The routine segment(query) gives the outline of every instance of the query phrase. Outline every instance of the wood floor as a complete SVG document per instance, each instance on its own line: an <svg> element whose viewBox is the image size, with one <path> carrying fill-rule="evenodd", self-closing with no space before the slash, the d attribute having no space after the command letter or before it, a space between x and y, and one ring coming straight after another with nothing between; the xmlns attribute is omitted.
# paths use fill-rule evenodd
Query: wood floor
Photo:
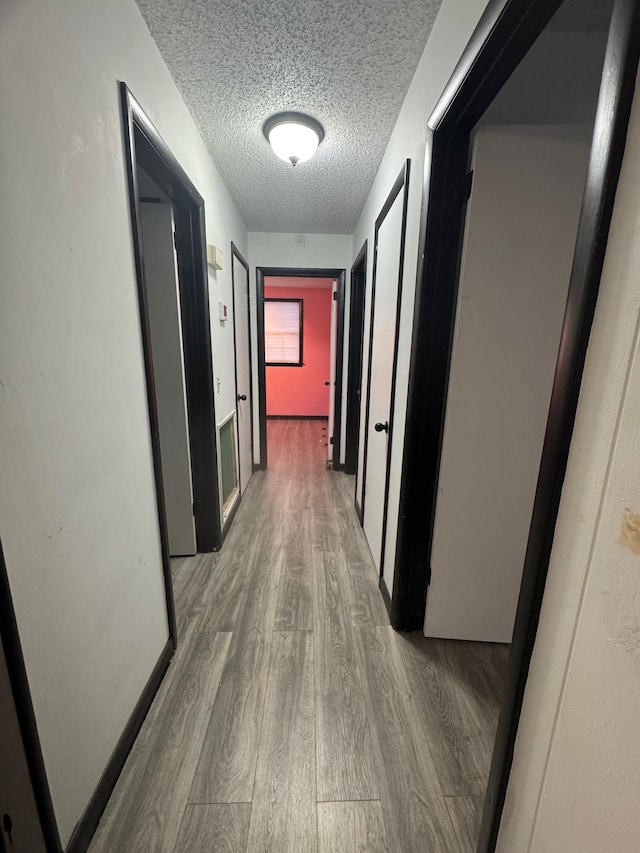
<svg viewBox="0 0 640 853"><path fill-rule="evenodd" d="M353 477L325 470L326 430L322 421L269 421L269 471L254 474L221 553L173 561L180 644L110 801L90 849L91 853L268 853L473 853L507 659L507 647L425 639L419 634L399 635L390 628L369 551L353 509Z"/></svg>

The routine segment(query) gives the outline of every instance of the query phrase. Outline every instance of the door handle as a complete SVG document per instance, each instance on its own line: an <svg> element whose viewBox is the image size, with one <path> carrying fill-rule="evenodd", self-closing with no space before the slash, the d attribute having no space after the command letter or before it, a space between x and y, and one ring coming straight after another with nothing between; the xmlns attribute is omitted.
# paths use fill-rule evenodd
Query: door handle
<svg viewBox="0 0 640 853"><path fill-rule="evenodd" d="M238 401L246 401L247 399L247 395L245 394L241 394L243 395L238 395L237 398Z"/></svg>
<svg viewBox="0 0 640 853"><path fill-rule="evenodd" d="M324 384L326 386L330 386L331 384L331 382L329 381L325 381Z"/></svg>
<svg viewBox="0 0 640 853"><path fill-rule="evenodd" d="M383 422L385 423L379 422L377 422L374 427L375 431L378 432L384 432L388 433L389 429L389 425L388 421Z"/></svg>

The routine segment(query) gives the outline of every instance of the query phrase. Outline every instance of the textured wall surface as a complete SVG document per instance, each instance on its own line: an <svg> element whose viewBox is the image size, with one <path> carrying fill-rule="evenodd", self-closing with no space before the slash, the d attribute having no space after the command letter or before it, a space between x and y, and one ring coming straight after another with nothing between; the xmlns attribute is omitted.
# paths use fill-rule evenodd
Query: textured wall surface
<svg viewBox="0 0 640 853"><path fill-rule="evenodd" d="M249 229L255 231L351 233L361 212L403 100L442 0L380 0L349 2L338 0L290 0L276 3L265 0L234 0L213 5L207 0L137 0L140 8L167 64ZM314 159L294 168L276 158L262 134L262 124L272 113L292 109L313 115L324 125L326 136Z"/></svg>

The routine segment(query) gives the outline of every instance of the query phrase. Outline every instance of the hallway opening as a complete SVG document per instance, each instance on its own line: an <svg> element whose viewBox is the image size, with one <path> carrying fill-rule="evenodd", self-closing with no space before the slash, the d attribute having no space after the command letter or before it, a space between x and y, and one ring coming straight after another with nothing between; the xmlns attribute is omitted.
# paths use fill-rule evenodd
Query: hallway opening
<svg viewBox="0 0 640 853"><path fill-rule="evenodd" d="M332 393L335 383L334 355L336 330L333 294L335 287L335 281L329 278L265 277L264 302L267 419L317 420L323 433L322 445L326 448L325 464L329 465L333 448L328 441L333 432L331 428Z"/></svg>
<svg viewBox="0 0 640 853"><path fill-rule="evenodd" d="M267 469L268 437L267 421L274 419L315 419L323 422L326 449L325 466L339 471L341 456L343 373L343 347L345 270L324 269L256 268L258 316L257 330L258 348L259 412L260 468Z"/></svg>

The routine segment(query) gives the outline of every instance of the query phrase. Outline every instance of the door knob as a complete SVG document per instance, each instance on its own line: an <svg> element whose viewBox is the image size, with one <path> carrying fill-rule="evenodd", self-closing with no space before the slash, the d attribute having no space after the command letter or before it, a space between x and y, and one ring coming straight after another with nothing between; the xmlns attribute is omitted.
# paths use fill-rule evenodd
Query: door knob
<svg viewBox="0 0 640 853"><path fill-rule="evenodd" d="M237 399L239 400L237 401L246 401L247 399L246 393L241 395L238 395Z"/></svg>
<svg viewBox="0 0 640 853"><path fill-rule="evenodd" d="M384 423L380 422L377 422L374 427L375 431L378 432L383 432L383 431L388 433L389 429L389 424L386 420Z"/></svg>

